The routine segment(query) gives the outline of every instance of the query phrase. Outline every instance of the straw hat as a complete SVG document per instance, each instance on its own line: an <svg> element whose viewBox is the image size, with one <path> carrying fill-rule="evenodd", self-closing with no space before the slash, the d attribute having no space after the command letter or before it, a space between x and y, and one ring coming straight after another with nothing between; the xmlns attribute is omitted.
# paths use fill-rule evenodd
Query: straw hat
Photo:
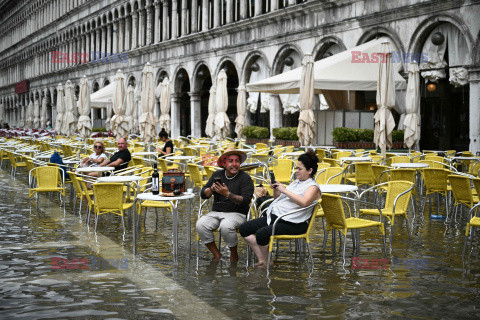
<svg viewBox="0 0 480 320"><path fill-rule="evenodd" d="M224 153L218 158L217 165L219 167L224 167L224 163L225 159L231 155L238 155L240 159L240 163L243 163L246 159L247 157L246 153L242 151L236 150L232 147L227 149L226 149Z"/></svg>

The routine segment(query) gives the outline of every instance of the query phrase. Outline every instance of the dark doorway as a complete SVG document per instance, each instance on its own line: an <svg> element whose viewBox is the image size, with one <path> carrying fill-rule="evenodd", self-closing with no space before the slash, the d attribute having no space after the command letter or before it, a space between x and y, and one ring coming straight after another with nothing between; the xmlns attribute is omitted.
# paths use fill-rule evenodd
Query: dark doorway
<svg viewBox="0 0 480 320"><path fill-rule="evenodd" d="M421 150L448 150L452 149L457 151L468 150L469 146L469 87L467 86L456 88L446 79L439 80L437 84L437 88L433 93L426 90L425 82L422 77L421 89L422 96L421 99L421 131L420 146Z"/></svg>
<svg viewBox="0 0 480 320"><path fill-rule="evenodd" d="M190 108L190 98L189 94L190 90L190 85L187 73L183 69L178 77L179 81L182 81L181 90L178 95L178 99L180 111L180 135L185 137L191 134Z"/></svg>

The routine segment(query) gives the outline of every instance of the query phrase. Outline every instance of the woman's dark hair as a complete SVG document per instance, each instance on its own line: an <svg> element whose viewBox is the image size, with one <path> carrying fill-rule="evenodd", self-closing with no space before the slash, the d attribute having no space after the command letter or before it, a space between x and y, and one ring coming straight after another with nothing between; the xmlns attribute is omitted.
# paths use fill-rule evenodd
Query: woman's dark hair
<svg viewBox="0 0 480 320"><path fill-rule="evenodd" d="M159 134L159 137L162 138L164 137L168 139L168 134L164 128L163 127Z"/></svg>
<svg viewBox="0 0 480 320"><path fill-rule="evenodd" d="M311 177L315 176L316 172L317 172L319 159L318 158L314 151L310 150L307 151L307 152L299 156L298 161L301 161L307 170L312 169L312 172Z"/></svg>

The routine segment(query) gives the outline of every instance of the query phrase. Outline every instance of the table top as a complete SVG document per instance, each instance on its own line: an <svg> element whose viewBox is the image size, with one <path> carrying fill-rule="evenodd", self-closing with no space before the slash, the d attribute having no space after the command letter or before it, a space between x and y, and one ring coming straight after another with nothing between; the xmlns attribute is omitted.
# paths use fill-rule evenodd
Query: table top
<svg viewBox="0 0 480 320"><path fill-rule="evenodd" d="M373 160L369 157L341 157L339 160L343 162L354 162L359 161L357 162L363 161L363 162L367 161L371 161Z"/></svg>
<svg viewBox="0 0 480 320"><path fill-rule="evenodd" d="M81 160L69 159L68 160L64 160L62 161L66 164L76 164L81 162Z"/></svg>
<svg viewBox="0 0 480 320"><path fill-rule="evenodd" d="M198 157L192 156L170 156L165 158L168 160L189 160L197 158Z"/></svg>
<svg viewBox="0 0 480 320"><path fill-rule="evenodd" d="M337 193L356 192L358 189L358 187L353 185L333 184L328 184L326 185L319 185L322 193Z"/></svg>
<svg viewBox="0 0 480 320"><path fill-rule="evenodd" d="M392 163L392 167L403 168L425 168L429 167L429 164L425 163Z"/></svg>
<svg viewBox="0 0 480 320"><path fill-rule="evenodd" d="M77 168L76 171L81 172L103 172L112 171L116 168L112 167L107 167L103 166L105 167L87 167Z"/></svg>
<svg viewBox="0 0 480 320"><path fill-rule="evenodd" d="M131 154L134 156L152 155L158 155L158 153L156 152L138 152Z"/></svg>
<svg viewBox="0 0 480 320"><path fill-rule="evenodd" d="M458 160L480 160L480 158L478 157L474 157L458 156L453 156L455 157L451 157L451 159Z"/></svg>
<svg viewBox="0 0 480 320"><path fill-rule="evenodd" d="M289 152L283 153L283 155L290 156L297 156L302 154L305 152L298 151L296 152Z"/></svg>
<svg viewBox="0 0 480 320"><path fill-rule="evenodd" d="M39 150L35 149L22 149L20 150L16 150L16 152L25 153L39 152Z"/></svg>
<svg viewBox="0 0 480 320"><path fill-rule="evenodd" d="M174 196L170 197L158 195L154 195L150 192L148 193L142 193L137 195L136 199L142 200L163 201L181 200L185 200L190 199L195 197L195 194L193 193L184 192L184 193L178 196Z"/></svg>
<svg viewBox="0 0 480 320"><path fill-rule="evenodd" d="M329 150L335 148L334 146L302 146L303 148L308 149L308 148L313 149L324 149Z"/></svg>
<svg viewBox="0 0 480 320"><path fill-rule="evenodd" d="M139 181L143 179L143 177L139 176L134 176L128 175L130 176L117 176L101 177L96 180L99 182L135 182Z"/></svg>
<svg viewBox="0 0 480 320"><path fill-rule="evenodd" d="M41 154L43 155L38 155L34 157L37 159L50 159L52 155L53 154L47 155Z"/></svg>

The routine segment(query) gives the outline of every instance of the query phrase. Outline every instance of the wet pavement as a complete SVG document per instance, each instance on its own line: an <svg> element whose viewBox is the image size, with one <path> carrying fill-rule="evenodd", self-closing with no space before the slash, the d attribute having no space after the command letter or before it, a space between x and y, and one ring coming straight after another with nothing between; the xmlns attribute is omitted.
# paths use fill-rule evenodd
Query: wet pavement
<svg viewBox="0 0 480 320"><path fill-rule="evenodd" d="M235 264L228 263L228 252L219 263L211 262L206 249L201 245L197 264L194 243L189 255L186 243L185 206L180 204L179 263L176 267L172 261L172 234L171 217L158 212L158 222L152 209L138 237L137 256L132 255L131 223L126 218L127 232L123 237L121 221L118 217L101 217L97 234L85 222L85 215L81 218L73 212L73 205L68 198L65 213L59 205L58 197L40 195L38 211L33 200L31 213L26 179L22 171L13 181L5 168L0 173L0 319L191 319L246 319L389 318L478 318L480 278L479 238L474 239L472 253L464 262L462 256L465 222L445 224L443 220L430 220L429 216L417 216L410 242L404 223L396 225L395 238L386 258L382 253L381 235L374 229L361 234L362 251L359 259L351 257L351 240L347 240L347 263L343 267L341 254L322 253L323 232L320 223L316 224L313 239L314 268L290 251L287 243L281 245L276 264L268 276L265 270L258 270L245 264L245 244L240 240L240 262ZM196 221L197 209L192 214L192 227ZM198 209L198 197L194 204Z"/></svg>

